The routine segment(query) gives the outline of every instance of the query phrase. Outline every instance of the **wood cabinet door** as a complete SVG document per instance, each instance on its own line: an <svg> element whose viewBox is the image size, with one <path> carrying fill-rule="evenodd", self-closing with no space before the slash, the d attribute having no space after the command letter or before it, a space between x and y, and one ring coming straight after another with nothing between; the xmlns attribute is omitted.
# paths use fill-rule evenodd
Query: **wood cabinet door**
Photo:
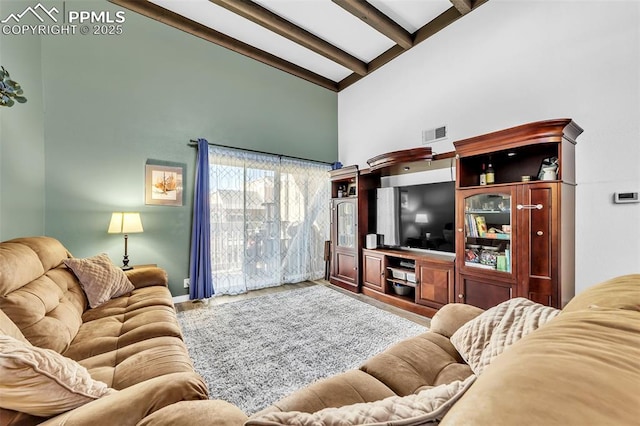
<svg viewBox="0 0 640 426"><path fill-rule="evenodd" d="M357 261L355 253L351 252L345 252L337 251L334 256L335 266L335 278L355 285L357 284Z"/></svg>
<svg viewBox="0 0 640 426"><path fill-rule="evenodd" d="M446 304L454 301L454 285L453 262L450 266L426 262L417 262L416 267L419 279L418 288L416 299L416 303L439 308Z"/></svg>
<svg viewBox="0 0 640 426"><path fill-rule="evenodd" d="M517 221L521 238L519 257L520 268L518 281L521 286L519 293L535 302L550 306L558 307L559 301L557 292L558 284L559 253L558 248L558 234L556 227L559 222L558 195L558 183L537 183L523 186L518 198L518 216Z"/></svg>
<svg viewBox="0 0 640 426"><path fill-rule="evenodd" d="M496 281L484 280L481 278L459 274L456 284L457 296L456 294L457 302L464 303L479 307L483 309L488 309L514 297L515 297L512 285L508 283L504 283Z"/></svg>
<svg viewBox="0 0 640 426"><path fill-rule="evenodd" d="M385 270L386 268L384 255L379 255L365 251L363 254L363 285L364 285L377 291L384 292L385 276Z"/></svg>
<svg viewBox="0 0 640 426"><path fill-rule="evenodd" d="M356 199L335 199L332 204L331 229L331 271L330 282L351 290L358 287L359 282L358 275L358 253L356 203Z"/></svg>

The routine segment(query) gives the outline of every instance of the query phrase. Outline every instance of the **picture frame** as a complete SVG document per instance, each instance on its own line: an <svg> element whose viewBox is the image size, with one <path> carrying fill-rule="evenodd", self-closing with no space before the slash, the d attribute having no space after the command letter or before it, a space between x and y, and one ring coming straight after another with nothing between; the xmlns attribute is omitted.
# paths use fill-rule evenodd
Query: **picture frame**
<svg viewBox="0 0 640 426"><path fill-rule="evenodd" d="M400 191L400 203L401 209L408 209L409 207L409 201L408 192L406 191Z"/></svg>
<svg viewBox="0 0 640 426"><path fill-rule="evenodd" d="M356 196L357 194L356 189L356 185L354 184L349 184L347 190L347 196Z"/></svg>
<svg viewBox="0 0 640 426"><path fill-rule="evenodd" d="M184 197L184 180L186 165L182 163L171 162L167 161L148 159L145 164L145 205L152 205L175 206L183 206L185 202Z"/></svg>

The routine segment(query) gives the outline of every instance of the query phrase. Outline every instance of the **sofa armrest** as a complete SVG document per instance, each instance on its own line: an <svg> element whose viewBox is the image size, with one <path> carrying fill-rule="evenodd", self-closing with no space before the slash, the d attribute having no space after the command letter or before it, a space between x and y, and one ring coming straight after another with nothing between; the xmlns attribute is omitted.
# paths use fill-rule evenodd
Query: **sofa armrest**
<svg viewBox="0 0 640 426"><path fill-rule="evenodd" d="M138 268L125 271L127 276L136 289L155 285L162 285L166 287L168 286L168 276L165 270L158 267L151 266Z"/></svg>
<svg viewBox="0 0 640 426"><path fill-rule="evenodd" d="M437 333L449 338L463 325L485 311L483 309L470 305L459 303L450 303L439 309L432 319L430 326L430 331Z"/></svg>
<svg viewBox="0 0 640 426"><path fill-rule="evenodd" d="M41 425L90 426L111 426L116 424L120 426L135 425L141 420L152 413L176 402L182 401L207 399L207 389L200 376L194 373L174 373L148 380L124 389L47 420Z"/></svg>
<svg viewBox="0 0 640 426"><path fill-rule="evenodd" d="M183 401L169 405L157 411L141 420L137 426L182 426L205 425L228 426L243 426L249 417L237 407L225 401L219 400L202 400L200 401Z"/></svg>

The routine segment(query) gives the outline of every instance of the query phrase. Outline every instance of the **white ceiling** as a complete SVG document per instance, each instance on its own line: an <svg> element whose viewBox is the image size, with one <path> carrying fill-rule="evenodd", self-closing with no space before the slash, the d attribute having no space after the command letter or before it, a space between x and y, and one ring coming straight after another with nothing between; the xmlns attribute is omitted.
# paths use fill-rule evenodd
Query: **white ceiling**
<svg viewBox="0 0 640 426"><path fill-rule="evenodd" d="M151 3L230 37L311 72L336 84L335 90L340 90L339 84L348 77L354 75L354 70L342 65L329 56L318 53L263 26L209 0L150 0L133 5L133 1L121 0L110 0L173 26L181 27L160 16L164 13L156 11L149 13L147 8L135 8L144 3ZM316 36L355 58L369 68L364 75L374 69L369 64L394 47L399 48L395 41L387 37L370 25L331 0L241 0L234 3L241 4L258 5L294 25ZM485 1L463 0L358 0L367 7L373 7L404 29L408 34L415 36L420 29L455 6L459 11L461 3L473 9L474 3L481 4ZM465 13L453 11L461 16Z"/></svg>

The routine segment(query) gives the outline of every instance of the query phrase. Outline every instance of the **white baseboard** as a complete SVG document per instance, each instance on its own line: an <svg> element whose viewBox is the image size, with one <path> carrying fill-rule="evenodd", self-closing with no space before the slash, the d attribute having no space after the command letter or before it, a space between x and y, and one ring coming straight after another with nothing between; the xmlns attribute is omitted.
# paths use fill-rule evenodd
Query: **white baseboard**
<svg viewBox="0 0 640 426"><path fill-rule="evenodd" d="M189 295L184 295L180 296L177 296L172 298L174 304L176 303L180 303L189 301Z"/></svg>

